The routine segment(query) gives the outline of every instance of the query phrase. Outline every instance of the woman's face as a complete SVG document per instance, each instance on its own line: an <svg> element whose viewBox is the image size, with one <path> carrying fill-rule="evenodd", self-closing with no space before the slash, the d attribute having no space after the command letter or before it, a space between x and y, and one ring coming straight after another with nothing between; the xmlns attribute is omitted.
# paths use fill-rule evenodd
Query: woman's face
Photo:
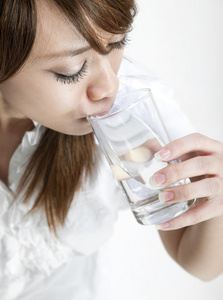
<svg viewBox="0 0 223 300"><path fill-rule="evenodd" d="M38 27L36 40L30 56L21 71L15 76L0 85L0 90L6 103L10 109L18 113L22 116L31 119L45 126L60 132L73 135L83 135L89 133L91 130L90 126L86 120L86 115L105 113L111 108L118 88L118 83L117 74L121 61L123 53L124 35L112 35L99 32L105 45L112 46L113 50L108 55L101 55L89 47L88 43L84 40L62 15L54 8L48 6L44 0L45 4L39 4L38 11Z"/></svg>

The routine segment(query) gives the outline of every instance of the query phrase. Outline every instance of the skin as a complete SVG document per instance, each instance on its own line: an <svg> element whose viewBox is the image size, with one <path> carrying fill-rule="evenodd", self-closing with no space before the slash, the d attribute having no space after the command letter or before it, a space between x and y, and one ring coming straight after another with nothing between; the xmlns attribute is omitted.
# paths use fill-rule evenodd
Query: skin
<svg viewBox="0 0 223 300"><path fill-rule="evenodd" d="M43 125L57 131L73 135L81 135L89 133L91 130L90 126L85 119L87 115L100 113L108 111L112 105L119 85L117 75L118 70L122 59L123 51L119 49L114 49L107 55L101 55L89 47L87 43L78 33L69 22L65 20L55 8L50 7L45 3L39 2L39 25L37 33L37 37L32 51L22 70L15 76L6 81L0 85L0 89L5 108L4 111L11 119L14 113L17 118L34 120ZM86 61L86 70L79 82L67 84L57 78L56 73L67 75L71 75L78 72L81 69ZM122 40L124 36L107 34L107 33L100 32L101 39L105 45L113 44ZM84 48L84 50L76 55L67 55L64 53L73 51Z"/></svg>
<svg viewBox="0 0 223 300"><path fill-rule="evenodd" d="M124 35L113 35L103 32L98 32L105 46L112 48L109 54L103 56L90 48L88 44L75 29L60 13L52 4L48 5L44 0L38 3L38 24L36 40L30 56L20 72L0 85L0 137L1 141L0 150L0 178L7 186L8 182L8 170L10 159L26 131L33 128L32 120L57 131L72 135L83 135L93 131L86 120L86 116L107 112L113 104L119 84L117 74L123 55L122 42ZM85 63L86 69L78 81L74 80L69 83L63 78L58 77L57 73L69 76L79 72Z"/></svg>
<svg viewBox="0 0 223 300"><path fill-rule="evenodd" d="M60 14L51 4L50 8L46 1L38 2L39 13L37 38L32 53L19 73L0 85L0 138L2 142L0 146L0 179L7 185L8 167L11 156L19 144L25 132L33 128L32 119L45 126L61 132L73 135L81 135L89 133L91 129L86 119L87 115L103 113L109 110L113 103L118 87L117 73L121 62L123 51L119 49L114 49L108 54L103 56L95 52L69 23ZM159 187L164 187L184 178L188 177L194 179L189 185L167 188L160 194L160 199L165 201L173 195L172 203L196 198L200 199L198 204L182 215L168 222L158 226L161 238L169 254L187 271L203 280L210 280L222 273L223 269L223 233L223 144L199 134L193 134L172 142L165 146L157 155L164 161L169 161L182 157L188 157L181 163L171 165L155 173L152 180ZM67 84L57 77L56 73L70 75L79 71L82 67L86 60L86 73L80 78L79 82ZM105 45L114 45L122 40L124 36L110 35L98 31ZM66 56L56 54L84 48L79 54Z"/></svg>
<svg viewBox="0 0 223 300"><path fill-rule="evenodd" d="M160 187L165 187L179 180L187 177L191 178L192 183L182 186L168 188L163 190L161 197L166 203L173 203L198 198L197 203L185 213L178 217L168 222L159 225L160 235L163 242L167 250L174 260L189 272L195 276L205 281L211 280L222 273L223 269L223 235L222 235L223 221L223 144L219 142L199 134L192 134L169 143L157 155L164 161L169 161L186 156L190 158L180 163L166 167L153 175L153 182ZM168 193L172 194L173 200L166 200Z"/></svg>

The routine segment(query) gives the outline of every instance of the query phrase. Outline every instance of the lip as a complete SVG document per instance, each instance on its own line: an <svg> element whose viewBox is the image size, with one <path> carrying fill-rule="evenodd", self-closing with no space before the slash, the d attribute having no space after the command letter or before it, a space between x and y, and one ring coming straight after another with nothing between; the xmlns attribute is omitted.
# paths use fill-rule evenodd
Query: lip
<svg viewBox="0 0 223 300"><path fill-rule="evenodd" d="M95 118L93 117L102 117L108 113L110 111L108 110L103 112L90 114L89 115L79 118L82 120L88 121L91 117Z"/></svg>
<svg viewBox="0 0 223 300"><path fill-rule="evenodd" d="M110 108L109 110L99 113L92 115L95 116L99 116L100 117L105 115L109 112Z"/></svg>
<svg viewBox="0 0 223 300"><path fill-rule="evenodd" d="M113 105L113 103L110 107L109 105L109 108L103 111L98 112L94 113L88 115L87 117L92 117L90 116L95 117L101 117L107 114L111 109Z"/></svg>

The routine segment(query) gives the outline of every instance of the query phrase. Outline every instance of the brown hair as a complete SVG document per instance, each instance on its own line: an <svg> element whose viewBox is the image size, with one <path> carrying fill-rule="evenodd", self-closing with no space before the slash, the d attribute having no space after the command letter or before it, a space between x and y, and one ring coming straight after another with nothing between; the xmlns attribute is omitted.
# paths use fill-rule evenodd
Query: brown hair
<svg viewBox="0 0 223 300"><path fill-rule="evenodd" d="M97 161L96 147L94 141L93 133L83 136L71 136L56 132L50 129L46 129L40 142L37 149L32 156L28 164L20 183L18 192L21 192L26 186L25 201L27 201L36 188L40 188L34 204L33 209L40 205L44 206L49 227L56 231L56 223L64 224L70 205L73 199L74 193L78 190L83 179L93 174L93 170ZM35 40L37 24L36 0L5 0L0 2L0 83L6 80L18 72L25 62L30 53ZM51 0L72 23L87 41L93 49L102 54L108 53L108 50L104 48L93 28L90 24L94 24L97 27L107 32L115 34L121 34L129 31L136 11L134 0Z"/></svg>

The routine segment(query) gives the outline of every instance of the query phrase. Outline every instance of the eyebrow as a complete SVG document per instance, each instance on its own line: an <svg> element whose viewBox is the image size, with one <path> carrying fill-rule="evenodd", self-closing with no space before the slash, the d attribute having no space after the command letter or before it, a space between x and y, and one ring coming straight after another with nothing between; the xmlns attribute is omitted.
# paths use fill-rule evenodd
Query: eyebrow
<svg viewBox="0 0 223 300"><path fill-rule="evenodd" d="M90 50L91 48L92 47L88 46L86 47L85 47L73 50L67 50L56 53L51 53L46 55L41 58L45 59L53 59L51 60L59 58L73 57L81 54Z"/></svg>
<svg viewBox="0 0 223 300"><path fill-rule="evenodd" d="M73 50L67 50L56 53L51 53L46 55L41 58L46 59L48 59L53 60L59 58L67 58L76 56L88 51L93 48L89 46L88 46ZM110 49L111 50L118 44L124 40L125 39L125 35L124 38L119 41L109 43L108 46Z"/></svg>

